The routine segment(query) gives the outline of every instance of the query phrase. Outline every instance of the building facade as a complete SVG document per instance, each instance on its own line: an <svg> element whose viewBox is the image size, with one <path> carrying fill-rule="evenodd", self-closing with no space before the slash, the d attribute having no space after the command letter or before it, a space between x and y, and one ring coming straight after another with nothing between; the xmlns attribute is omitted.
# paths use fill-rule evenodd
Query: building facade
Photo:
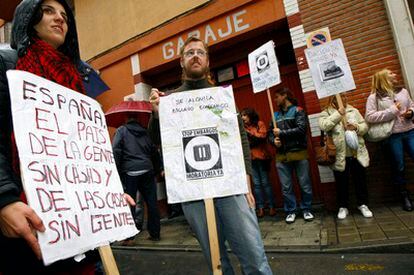
<svg viewBox="0 0 414 275"><path fill-rule="evenodd" d="M308 149L311 159L313 189L316 203L322 203L332 209L335 205L335 186L332 172L327 168L318 166L314 160L314 146L319 143L320 132L317 123L320 113L326 102L317 98L304 52L307 47L306 33L327 27L333 40L340 37L343 41L357 89L347 93L350 103L364 113L366 99L370 92L370 75L382 68L389 68L398 74L400 82L412 90L414 81L413 61L414 55L412 9L407 1L393 0L338 1L324 0L283 0L234 1L219 0L215 1L194 1L192 5L182 5L183 1L175 1L175 11L160 19L152 26L126 28L123 39L116 34L102 45L97 45L91 50L89 46L96 37L88 37L88 30L81 16L92 9L87 3L97 1L75 1L75 6L82 51L112 89L97 98L105 109L131 95L140 100L147 100L152 86L164 91L179 86L181 74L178 53L180 47L188 36L195 35L206 41L210 48L210 63L213 75L218 85L233 85L237 108L252 107L258 111L261 119L268 123L271 117L265 93L253 94L247 66L247 54L269 40L274 40L281 73L282 83L271 90L284 86L290 88L308 113L311 141ZM368 184L372 202L390 201L394 192L390 182L389 158L378 144L368 144L372 161L368 173ZM282 200L277 173L272 169L271 176L276 199L280 207ZM136 14L124 15L128 19L141 11L139 6L132 8L129 1L125 7L114 7L116 14L122 14L122 9L133 9ZM162 6L152 8L164 14ZM122 25L114 25L111 29L123 29ZM106 38L110 34L106 26Z"/></svg>
<svg viewBox="0 0 414 275"><path fill-rule="evenodd" d="M82 58L89 61L99 72L111 89L97 97L105 110L128 97L133 97L139 100L147 100L151 87L166 90L180 86L181 71L178 54L180 47L188 36L195 35L206 41L210 48L210 64L213 76L218 85L233 85L237 108L252 107L258 111L262 120L268 123L271 117L265 93L253 94L248 70L247 57L249 53L269 40L273 40L280 67L282 83L271 90L284 86L290 87L308 114L310 143L308 147L315 202L334 208L336 195L332 171L325 167L319 167L314 160L314 146L319 143L320 132L317 123L320 113L327 100L318 100L304 52L307 47L306 34L327 27L332 39L342 39L357 88L347 93L350 103L364 113L366 99L370 92L370 76L379 69L386 68L396 71L400 82L414 94L414 35L413 18L414 3L410 0L346 0L342 1L328 0L208 0L174 1L167 0L151 1L126 0L117 2L108 0L72 0L76 17ZM368 170L368 186L372 203L392 200L395 194L390 179L390 158L379 143L368 144L372 164ZM281 207L282 199L278 177L273 167L271 177L277 203ZM414 181L414 164L408 161L408 177ZM160 192L162 200L166 194Z"/></svg>

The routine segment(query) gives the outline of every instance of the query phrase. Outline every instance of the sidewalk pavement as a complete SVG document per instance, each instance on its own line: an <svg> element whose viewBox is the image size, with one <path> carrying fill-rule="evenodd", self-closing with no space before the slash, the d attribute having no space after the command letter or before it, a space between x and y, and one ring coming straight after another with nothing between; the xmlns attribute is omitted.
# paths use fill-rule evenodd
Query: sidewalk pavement
<svg viewBox="0 0 414 275"><path fill-rule="evenodd" d="M344 220L338 220L335 213L322 210L315 212L315 219L310 222L305 222L301 215L297 216L296 222L292 224L286 224L284 220L285 216L282 210L278 211L276 217L266 217L259 219L259 223L266 252L350 252L354 251L363 252L414 252L414 212L404 212L399 205L383 205L371 208L374 218L364 218L357 209L350 209L350 215ZM141 249L166 250L199 251L199 246L183 216L161 222L161 240L157 242L147 240L149 234L145 231L140 232L128 246L122 246L120 241L112 246L118 249Z"/></svg>

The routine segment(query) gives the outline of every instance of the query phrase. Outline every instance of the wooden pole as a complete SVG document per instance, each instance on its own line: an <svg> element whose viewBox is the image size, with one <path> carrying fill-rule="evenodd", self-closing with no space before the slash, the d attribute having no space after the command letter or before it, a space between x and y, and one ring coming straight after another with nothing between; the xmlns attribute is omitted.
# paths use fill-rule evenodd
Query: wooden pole
<svg viewBox="0 0 414 275"><path fill-rule="evenodd" d="M274 111L271 97L269 88L267 88L267 95L270 109L271 113L272 120L274 128L278 127L277 126L274 115Z"/></svg>
<svg viewBox="0 0 414 275"><path fill-rule="evenodd" d="M339 108L344 108L343 102L342 101L341 94L337 94L335 95L337 102ZM343 115L342 118L342 122L344 127L346 128L347 123L346 119L346 115Z"/></svg>
<svg viewBox="0 0 414 275"><path fill-rule="evenodd" d="M204 199L205 206L206 212L206 216L208 229L210 249L212 269L214 275L221 275L222 273L220 258L220 254L218 240L217 228L215 214L214 202L212 198L208 199Z"/></svg>
<svg viewBox="0 0 414 275"><path fill-rule="evenodd" d="M106 275L118 275L120 274L117 267L116 262L114 257L110 246L109 245L105 245L98 248L99 252L101 258L103 263L104 269Z"/></svg>

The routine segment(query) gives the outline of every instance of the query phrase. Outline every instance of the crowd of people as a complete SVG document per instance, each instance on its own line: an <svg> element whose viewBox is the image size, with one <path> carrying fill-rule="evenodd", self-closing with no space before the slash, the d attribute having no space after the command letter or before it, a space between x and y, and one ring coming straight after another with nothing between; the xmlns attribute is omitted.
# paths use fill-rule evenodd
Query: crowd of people
<svg viewBox="0 0 414 275"><path fill-rule="evenodd" d="M14 68L30 72L56 82L80 93L84 93L88 70L80 59L74 16L64 0L25 0L17 7L12 33L12 51L1 51L0 94L0 118L2 130L0 134L0 231L0 263L4 274L22 273L67 272L74 274L92 274L96 267L96 259L93 254L80 263L70 260L60 261L46 268L40 260L41 254L35 231L45 231L42 221L24 200L13 133L8 85L5 71ZM244 108L238 117L245 167L240 167L240 173L246 173L248 194L214 198L222 270L224 274L235 274L226 250L226 241L238 258L244 274L272 274L266 257L257 217L275 216L277 206L269 173L272 168L277 172L280 182L286 223L294 223L299 213L306 222L315 219L312 210L312 183L310 175L308 148L309 139L307 115L287 87L276 90L272 96L279 110L274 113L275 126L272 122L268 128L253 108ZM396 87L396 76L391 70L383 69L372 76L372 91L367 100L365 117L349 103L344 93L339 104L337 96L331 96L319 119L319 127L333 138L337 153L335 161L331 166L337 186L338 219L345 219L349 213L349 183L354 184L358 209L365 218L370 218L374 215L368 207L368 196L366 172L370 159L364 138L370 126L392 121L392 131L389 137L383 141L390 149L392 156L392 179L400 192L403 210L412 211L413 207L406 185L404 155L405 151L414 161L414 104L407 89ZM160 241L160 216L157 206L155 176L162 173L162 163L159 153L161 145L158 108L161 97L171 93L214 87L209 70L209 54L207 44L195 37L189 37L179 51L182 70L182 86L166 93L153 88L149 98L153 110L148 129L133 117L117 130L113 142L114 157L126 193L133 197L139 192L148 207L148 224L149 240ZM210 270L212 266L204 202L200 200L182 203L182 210L201 247ZM299 184L301 193L300 200L295 197L294 182ZM356 145L348 142L347 132L351 132L356 138ZM270 167L274 159L276 167ZM18 263L24 261L24 266Z"/></svg>

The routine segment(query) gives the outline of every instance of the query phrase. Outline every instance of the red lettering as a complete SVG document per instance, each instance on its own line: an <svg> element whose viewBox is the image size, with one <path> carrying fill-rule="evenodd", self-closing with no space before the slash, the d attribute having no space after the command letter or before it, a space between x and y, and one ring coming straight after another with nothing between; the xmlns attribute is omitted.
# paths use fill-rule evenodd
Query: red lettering
<svg viewBox="0 0 414 275"><path fill-rule="evenodd" d="M27 92L36 93L34 90L30 89L29 90L29 86L34 88L38 87L36 85L25 80L23 80L23 99L37 100L35 98L27 95Z"/></svg>

